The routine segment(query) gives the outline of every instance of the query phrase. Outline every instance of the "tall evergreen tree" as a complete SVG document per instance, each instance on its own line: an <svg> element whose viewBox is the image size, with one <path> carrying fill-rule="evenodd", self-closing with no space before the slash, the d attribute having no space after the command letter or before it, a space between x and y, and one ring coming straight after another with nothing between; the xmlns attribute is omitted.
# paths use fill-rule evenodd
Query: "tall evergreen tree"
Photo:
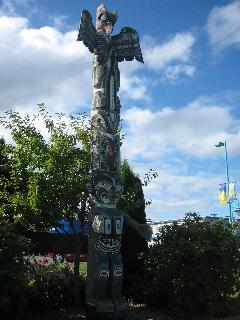
<svg viewBox="0 0 240 320"><path fill-rule="evenodd" d="M144 224L146 223L145 206L145 201L142 186L142 182L138 175L131 169L126 159L122 164L121 171L121 183L123 188L121 196L119 203L119 207L132 218L139 223ZM144 238L140 236L138 232L131 227L124 223L122 242L122 256L124 268L124 275L125 273L123 288L125 296L127 297L131 295L131 291L130 289L133 285L134 274L135 274L141 270L141 265L138 256L142 253L148 251L148 247L147 242Z"/></svg>
<svg viewBox="0 0 240 320"><path fill-rule="evenodd" d="M14 189L11 183L10 179L11 175L11 171L10 160L8 156L8 146L7 146L3 137L0 137L0 218L11 223L13 223L14 222L12 209L11 208L11 197L14 193Z"/></svg>
<svg viewBox="0 0 240 320"><path fill-rule="evenodd" d="M8 175L9 170L8 167L8 159L6 150L6 146L5 141L3 137L0 137L0 177L2 178L4 176Z"/></svg>
<svg viewBox="0 0 240 320"><path fill-rule="evenodd" d="M146 223L145 205L145 201L142 186L142 182L138 175L135 173L133 171L130 167L127 160L124 160L121 169L121 181L123 189L119 203L119 207L125 212L130 215L133 219L140 223Z"/></svg>

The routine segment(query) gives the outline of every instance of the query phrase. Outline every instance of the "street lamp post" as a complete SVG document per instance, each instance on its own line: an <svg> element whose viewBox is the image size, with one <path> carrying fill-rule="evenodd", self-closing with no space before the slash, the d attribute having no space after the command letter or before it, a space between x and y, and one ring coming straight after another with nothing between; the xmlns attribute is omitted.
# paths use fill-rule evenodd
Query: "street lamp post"
<svg viewBox="0 0 240 320"><path fill-rule="evenodd" d="M214 213L213 213L209 215L213 216L214 219L218 214Z"/></svg>
<svg viewBox="0 0 240 320"><path fill-rule="evenodd" d="M232 212L231 203L229 196L229 169L228 162L227 145L225 140L224 142L220 142L216 145L214 146L219 147L225 146L224 147L225 151L225 155L226 171L226 182L227 180L226 187L227 195L229 210L229 222L232 223L233 221L233 216Z"/></svg>

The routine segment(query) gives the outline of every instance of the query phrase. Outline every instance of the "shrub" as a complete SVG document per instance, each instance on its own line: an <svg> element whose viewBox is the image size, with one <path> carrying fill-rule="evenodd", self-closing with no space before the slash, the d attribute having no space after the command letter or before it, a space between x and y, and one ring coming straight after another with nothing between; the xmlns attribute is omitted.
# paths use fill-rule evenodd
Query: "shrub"
<svg viewBox="0 0 240 320"><path fill-rule="evenodd" d="M126 298L132 300L133 298L136 302L143 303L142 296L142 292L141 288L142 282L142 264L139 257L143 252L147 253L148 251L147 241L139 235L139 233L128 225L124 224L123 231L121 253L122 251L122 257L124 272L123 290L123 294Z"/></svg>
<svg viewBox="0 0 240 320"><path fill-rule="evenodd" d="M142 278L139 274L141 267L138 257L141 253L148 251L148 245L146 240L134 229L124 222L123 228L121 252L122 254L123 267L124 271L123 294L126 298L131 298L133 295L137 300L137 296L141 293L137 290L135 290L136 285L134 285L136 277ZM121 182L123 189L119 202L119 208L129 215L132 218L139 223L144 224L146 223L145 204L143 189L143 184L138 175L133 172L129 165L128 161L125 159L122 164L121 169ZM148 173L146 175L148 182L152 179Z"/></svg>
<svg viewBox="0 0 240 320"><path fill-rule="evenodd" d="M74 305L76 300L74 290L74 277L73 266L69 263L56 264L48 263L47 259L37 260L33 259L29 264L27 275L28 280L31 284L31 294L28 306L31 309L53 308L66 307L64 306ZM81 275L79 281L79 291L80 303L84 304L83 303L85 298L85 290L86 284L85 277Z"/></svg>
<svg viewBox="0 0 240 320"><path fill-rule="evenodd" d="M145 300L149 306L160 307L175 317L190 319L195 316L218 314L226 312L226 308L230 299L231 295L239 289L239 241L232 229L223 222L210 223L201 219L197 214L191 213L186 215L184 223L180 225L176 223L163 227L155 244L150 248L150 252L146 255L142 261L144 265L145 275L143 282Z"/></svg>
<svg viewBox="0 0 240 320"><path fill-rule="evenodd" d="M27 303L27 282L24 273L25 265L24 253L25 255L28 249L28 243L25 237L18 234L14 225L7 222L0 218L0 298L0 312L2 320L17 319L21 315Z"/></svg>

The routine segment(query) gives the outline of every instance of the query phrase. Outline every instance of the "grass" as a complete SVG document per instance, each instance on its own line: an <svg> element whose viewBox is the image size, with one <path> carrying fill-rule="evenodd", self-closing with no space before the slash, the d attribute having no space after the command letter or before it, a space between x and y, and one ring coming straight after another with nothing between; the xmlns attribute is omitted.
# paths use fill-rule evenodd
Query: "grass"
<svg viewBox="0 0 240 320"><path fill-rule="evenodd" d="M87 262L81 262L80 265L80 274L84 276L87 276Z"/></svg>
<svg viewBox="0 0 240 320"><path fill-rule="evenodd" d="M42 310L40 313L39 311L35 313L31 312L25 313L24 317L20 320L43 320L41 319L48 320L77 320L86 319L85 311L84 308L72 307L70 308L55 310ZM158 310L152 310L141 304L129 304L128 320L178 320L169 317L165 315ZM211 320L240 320L240 315L234 315L236 316L231 316L219 318L211 318ZM207 318L199 318L197 319L190 319L193 320L207 320Z"/></svg>

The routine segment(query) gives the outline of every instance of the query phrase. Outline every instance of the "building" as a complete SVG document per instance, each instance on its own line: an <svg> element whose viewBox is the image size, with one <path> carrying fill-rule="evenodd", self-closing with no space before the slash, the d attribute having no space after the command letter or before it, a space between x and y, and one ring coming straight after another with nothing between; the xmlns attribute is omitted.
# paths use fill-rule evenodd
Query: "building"
<svg viewBox="0 0 240 320"><path fill-rule="evenodd" d="M155 240L157 240L157 236L161 231L162 226L171 225L175 222L179 224L181 224L184 222L184 218L180 218L182 219L172 219L168 220L156 221L154 222L150 219L147 220L148 225L150 225L152 229L153 233L152 240L149 244L150 245L154 244ZM201 218L211 223L218 222L216 221L222 220L226 222L227 224L229 221L230 220L226 217L224 218L213 215L214 216L201 216ZM237 228L237 235L240 236L240 218L236 219L233 219L235 220L233 221L239 225Z"/></svg>

